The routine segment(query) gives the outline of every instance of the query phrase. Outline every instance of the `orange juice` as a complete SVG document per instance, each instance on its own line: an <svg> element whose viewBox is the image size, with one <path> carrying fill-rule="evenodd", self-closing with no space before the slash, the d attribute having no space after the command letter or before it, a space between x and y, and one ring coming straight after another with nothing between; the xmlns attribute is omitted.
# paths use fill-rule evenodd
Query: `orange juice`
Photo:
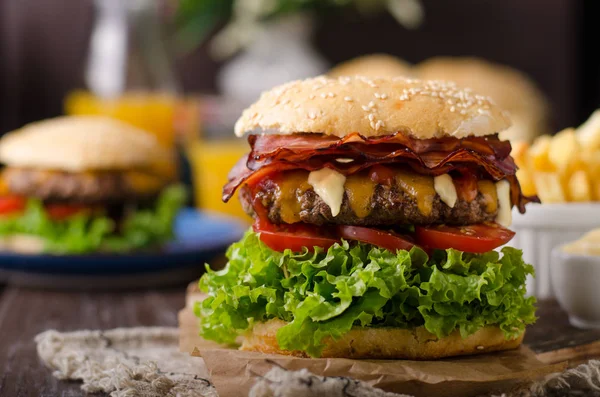
<svg viewBox="0 0 600 397"><path fill-rule="evenodd" d="M249 146L245 140L224 140L222 141L194 141L188 144L187 153L192 167L195 190L196 205L201 208L234 215L250 223L251 219L243 210L237 196L233 197L227 204L221 201L223 185L227 182L227 176L230 170L241 157L249 151Z"/></svg>
<svg viewBox="0 0 600 397"><path fill-rule="evenodd" d="M175 148L175 134L174 129L177 98L168 94L149 92L128 92L117 98L111 99L100 98L87 91L74 91L68 95L65 101L65 112L69 115L103 115L115 118L143 129L156 135L159 142L166 148Z"/></svg>

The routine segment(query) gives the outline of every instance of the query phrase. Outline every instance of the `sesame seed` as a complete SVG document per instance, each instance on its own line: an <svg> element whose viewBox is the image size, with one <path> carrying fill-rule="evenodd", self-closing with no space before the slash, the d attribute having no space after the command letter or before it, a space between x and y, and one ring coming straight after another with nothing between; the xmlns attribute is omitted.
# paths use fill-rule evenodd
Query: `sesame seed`
<svg viewBox="0 0 600 397"><path fill-rule="evenodd" d="M375 125L375 130L379 130L380 128L384 126L384 122L382 120L378 120Z"/></svg>
<svg viewBox="0 0 600 397"><path fill-rule="evenodd" d="M362 76L356 76L352 77L346 76L333 79L321 76L310 79L308 85L302 81L297 81L285 84L261 96L273 106L289 106L299 110L313 120L323 116L322 112L315 109L308 114L308 109L303 108L304 102L301 107L292 100L285 99L308 88L316 91L308 97L312 100L318 97L325 98L334 98L338 95L334 90L333 86L345 84L361 84L371 87L372 100L364 104L357 103L369 118L373 128L379 129L384 124L378 122L378 100L383 100L393 97L383 92L383 88L376 88L380 82L385 81L378 78L370 78ZM458 112L463 115L482 115L490 110L494 103L489 97L475 93L470 89L458 89L455 83L436 80L422 80L398 76L392 79L400 85L399 93L394 96L394 100L407 101L416 96L427 96L431 98L439 99L440 104L444 104L452 112ZM351 96L340 96L348 103L358 101ZM260 116L250 116L256 119Z"/></svg>
<svg viewBox="0 0 600 397"><path fill-rule="evenodd" d="M478 351L479 350L484 350L484 346L480 345L476 347Z"/></svg>

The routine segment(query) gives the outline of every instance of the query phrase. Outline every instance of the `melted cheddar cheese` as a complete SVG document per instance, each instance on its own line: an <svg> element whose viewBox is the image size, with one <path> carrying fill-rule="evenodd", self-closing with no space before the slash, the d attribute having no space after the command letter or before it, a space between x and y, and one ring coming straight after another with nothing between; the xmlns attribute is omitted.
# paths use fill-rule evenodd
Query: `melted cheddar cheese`
<svg viewBox="0 0 600 397"><path fill-rule="evenodd" d="M486 212L491 213L496 212L498 204L498 199L497 190L495 185L492 181L488 180L481 180L477 182L478 190L484 198L485 203L486 207Z"/></svg>
<svg viewBox="0 0 600 397"><path fill-rule="evenodd" d="M3 173L1 173L0 176L0 196L6 195L10 194L10 190L7 183Z"/></svg>
<svg viewBox="0 0 600 397"><path fill-rule="evenodd" d="M137 193L143 194L148 193L152 193L157 191L161 189L164 184L163 180L157 176L145 173L138 171L129 171L125 173L125 179L130 187Z"/></svg>
<svg viewBox="0 0 600 397"><path fill-rule="evenodd" d="M371 208L370 206L372 197L374 193L376 185L367 175L360 173L362 174L354 174L347 177L345 184L345 189L348 200L348 204L356 216L360 218L364 218L369 215Z"/></svg>
<svg viewBox="0 0 600 397"><path fill-rule="evenodd" d="M308 172L302 170L287 172L284 177L277 181L277 198L280 202L280 215L283 222L288 223L295 223L300 221L299 214L301 210L301 204L299 198L303 193L311 187L308 183Z"/></svg>
<svg viewBox="0 0 600 397"><path fill-rule="evenodd" d="M433 177L418 174L401 170L398 170L395 177L397 184L403 191L414 199L420 212L424 215L427 216L431 215L433 208L433 201L436 195L436 190L435 192Z"/></svg>

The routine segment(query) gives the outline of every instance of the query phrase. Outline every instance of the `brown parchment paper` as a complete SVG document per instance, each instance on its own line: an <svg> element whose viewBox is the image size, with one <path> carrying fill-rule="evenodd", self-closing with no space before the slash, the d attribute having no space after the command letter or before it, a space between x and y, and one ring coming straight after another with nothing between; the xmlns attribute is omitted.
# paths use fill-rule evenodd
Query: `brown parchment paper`
<svg viewBox="0 0 600 397"><path fill-rule="evenodd" d="M209 371L211 379L221 397L246 396L258 376L264 375L275 365L291 370L307 369L316 375L325 376L341 376L354 378L386 391L412 395L417 397L472 396L491 393L501 394L526 386L533 381L551 373L564 371L567 363L545 364L538 360L533 352L524 345L516 350L472 356L459 357L433 361L322 359L310 359L242 351L226 348L198 336L199 323L192 310L193 302L201 297L195 295L196 291L192 285L188 291L188 304L179 314L180 336L180 350L195 355L202 356Z"/></svg>
<svg viewBox="0 0 600 397"><path fill-rule="evenodd" d="M324 376L343 376L361 380L375 387L391 392L408 394L416 396L474 396L491 392L500 393L514 390L550 373L562 371L566 365L562 364L547 365L540 362L528 348L524 347L511 351L474 356L454 358L435 361L325 359L309 359L242 351L222 348L208 348L204 349L200 346L198 350L211 374L211 379L221 397L245 396L253 385L257 376L265 375L275 364L290 370L307 369L314 374Z"/></svg>

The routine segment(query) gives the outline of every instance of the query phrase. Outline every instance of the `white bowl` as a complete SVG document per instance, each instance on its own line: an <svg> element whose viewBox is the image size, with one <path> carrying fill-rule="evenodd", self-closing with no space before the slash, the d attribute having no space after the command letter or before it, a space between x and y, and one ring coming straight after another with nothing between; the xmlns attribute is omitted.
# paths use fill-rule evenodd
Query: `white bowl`
<svg viewBox="0 0 600 397"><path fill-rule="evenodd" d="M559 304L568 314L570 323L574 326L580 328L600 328L600 290L599 286L600 276L600 256L582 255L564 252L561 246L553 249L552 253L551 278L552 286Z"/></svg>
<svg viewBox="0 0 600 397"><path fill-rule="evenodd" d="M523 250L524 260L534 266L536 271L536 279L529 279L527 285L528 293L542 299L554 297L550 276L552 257L551 252L554 247L576 240L589 231L600 226L600 203L567 203L563 204L544 204L540 205L532 204L528 205L526 214L522 215L515 209L513 213L513 224L511 228L517 233L509 245Z"/></svg>

